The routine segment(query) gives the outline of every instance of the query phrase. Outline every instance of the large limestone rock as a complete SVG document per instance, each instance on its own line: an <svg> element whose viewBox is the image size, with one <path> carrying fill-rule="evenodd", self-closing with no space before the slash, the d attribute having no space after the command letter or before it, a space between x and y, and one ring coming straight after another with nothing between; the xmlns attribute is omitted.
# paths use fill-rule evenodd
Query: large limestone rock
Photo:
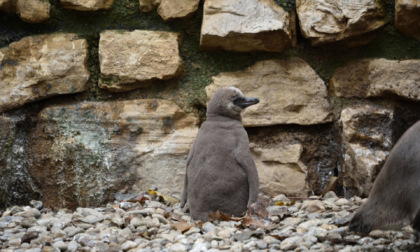
<svg viewBox="0 0 420 252"><path fill-rule="evenodd" d="M27 172L26 145L26 139L21 128L27 122L23 122L25 117L17 118L13 118L4 116L0 116L0 179L0 206L21 205L28 204L30 200L38 197L38 195L30 177Z"/></svg>
<svg viewBox="0 0 420 252"><path fill-rule="evenodd" d="M396 29L407 36L412 37L420 41L420 1L416 0L395 0L395 25Z"/></svg>
<svg viewBox="0 0 420 252"><path fill-rule="evenodd" d="M29 157L32 162L29 171L40 190L44 204L48 206L73 208L77 206L98 206L110 201L116 192L141 192L151 187L158 187L160 192L180 195L182 190L187 156L198 131L197 121L195 117L182 111L176 104L168 101L152 99L148 100L139 100L104 102L87 102L71 105L56 106L48 107L39 113L37 127L31 134L30 142L31 150Z"/></svg>
<svg viewBox="0 0 420 252"><path fill-rule="evenodd" d="M250 145L258 171L260 183L260 190L266 194L274 197L279 194L284 194L288 196L293 196L304 197L308 196L309 189L307 183L307 167L300 160L303 150L303 146L300 144L293 144L282 146L276 146L275 148L257 147L253 144Z"/></svg>
<svg viewBox="0 0 420 252"><path fill-rule="evenodd" d="M341 154L333 133L333 124L324 124L309 127L305 126L291 125L281 125L273 127L259 127L247 128L250 141L250 148L259 173L261 191L270 195L285 194L288 196L308 196L308 193L319 195L323 192L328 185L330 178L338 175L337 170L337 164Z"/></svg>
<svg viewBox="0 0 420 252"><path fill-rule="evenodd" d="M92 11L108 9L113 5L114 0L60 0L61 5L65 8L70 9L81 11Z"/></svg>
<svg viewBox="0 0 420 252"><path fill-rule="evenodd" d="M88 46L86 40L77 38L76 34L57 34L53 35L42 35L23 38L22 40L10 44L8 48L0 49L0 112L9 109L18 107L26 103L59 94L66 94L80 92L87 89L87 82L89 78L89 74L87 66L88 52Z"/></svg>
<svg viewBox="0 0 420 252"><path fill-rule="evenodd" d="M30 1L26 0L18 0L17 3L17 7L16 12L20 17L23 21L31 23L39 23L48 20L50 17L50 6L51 8L49 1L41 0L34 0Z"/></svg>
<svg viewBox="0 0 420 252"><path fill-rule="evenodd" d="M420 60L404 60L368 59L354 61L337 69L330 81L331 92L340 97L358 97L362 98L396 96L416 101L420 101L420 90L419 86L420 80Z"/></svg>
<svg viewBox="0 0 420 252"><path fill-rule="evenodd" d="M328 0L297 0L296 3L297 12L302 34L311 41L312 46L321 45L327 43L346 40L348 41L348 45L352 46L369 43L374 37L370 35L372 32L385 25L384 14L381 5L380 0L340 0L336 1Z"/></svg>
<svg viewBox="0 0 420 252"><path fill-rule="evenodd" d="M99 57L101 73L101 79L99 82L99 87L113 91L119 92L132 90L141 87L149 86L153 80L163 80L172 78L182 73L183 68L182 64L182 60L179 54L179 34L169 32L136 30L131 32L127 31L113 31L110 30L100 33L99 50Z"/></svg>
<svg viewBox="0 0 420 252"><path fill-rule="evenodd" d="M199 5L200 0L161 0L161 2L159 6L157 11L160 16L166 21L169 21L173 19L180 18L186 18L191 16L195 13L198 8L198 3Z"/></svg>
<svg viewBox="0 0 420 252"><path fill-rule="evenodd" d="M326 88L324 83L311 67L303 60L299 58L293 58L286 60L268 60L259 62L243 71L227 73L222 73L213 77L210 85L206 87L206 92L209 100L215 91L224 86L234 86L240 89L247 96L260 98L260 103L246 109L243 113L243 124L246 126L263 126L279 124L298 124L307 125L324 123L332 121L331 107L329 102Z"/></svg>
<svg viewBox="0 0 420 252"><path fill-rule="evenodd" d="M343 164L341 173L346 197L357 195L367 197L372 187L373 183L383 164L392 146L392 131L393 111L390 109L369 105L365 105L352 108L347 108L342 111L339 122L342 128Z"/></svg>
<svg viewBox="0 0 420 252"><path fill-rule="evenodd" d="M19 15L22 20L26 22L33 23L38 23L46 21L50 18L50 10L51 6L49 2L50 1L40 0L0 0L0 10L8 12L13 12Z"/></svg>
<svg viewBox="0 0 420 252"><path fill-rule="evenodd" d="M230 51L248 52L249 51L258 51L281 52L290 47L296 44L296 32L295 17L294 13L288 13L273 0L233 0L229 1L221 0L207 0L204 4L204 11L201 32L200 47L205 50L210 49L222 49Z"/></svg>

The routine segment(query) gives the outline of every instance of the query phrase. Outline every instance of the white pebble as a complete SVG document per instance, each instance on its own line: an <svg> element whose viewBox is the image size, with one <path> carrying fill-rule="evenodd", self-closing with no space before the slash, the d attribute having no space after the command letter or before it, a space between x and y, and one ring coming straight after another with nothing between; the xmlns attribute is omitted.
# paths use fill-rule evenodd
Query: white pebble
<svg viewBox="0 0 420 252"><path fill-rule="evenodd" d="M75 241L70 241L67 246L67 250L71 252L74 252L78 250L78 248L79 248L82 246Z"/></svg>
<svg viewBox="0 0 420 252"><path fill-rule="evenodd" d="M299 236L295 236L287 238L281 242L280 247L283 250L292 250L296 248L303 240L303 238Z"/></svg>
<svg viewBox="0 0 420 252"><path fill-rule="evenodd" d="M129 241L124 242L121 246L122 250L126 251L137 247L138 244L133 241L127 240Z"/></svg>

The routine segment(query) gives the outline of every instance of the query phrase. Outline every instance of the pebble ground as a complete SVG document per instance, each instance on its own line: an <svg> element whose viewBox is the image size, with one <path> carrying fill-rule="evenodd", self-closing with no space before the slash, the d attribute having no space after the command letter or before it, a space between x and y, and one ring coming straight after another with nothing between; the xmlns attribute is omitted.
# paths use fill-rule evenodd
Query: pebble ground
<svg viewBox="0 0 420 252"><path fill-rule="evenodd" d="M410 226L398 231L386 231L374 230L366 237L348 231L347 225L352 215L364 201L357 197L346 199L337 197L332 191L320 198L314 197L308 199L291 201L282 194L272 199L260 196L264 201L253 213L242 219L238 218L232 219L220 214L213 216L214 220L204 223L196 222L176 204L169 206L154 196L143 194L140 200L118 201L99 208L78 208L74 211L63 209L56 211L43 207L42 202L32 201L30 206L14 206L0 212L0 251L9 252L31 251L35 252L52 251L162 251L323 251L417 251L417 242L414 230Z"/></svg>

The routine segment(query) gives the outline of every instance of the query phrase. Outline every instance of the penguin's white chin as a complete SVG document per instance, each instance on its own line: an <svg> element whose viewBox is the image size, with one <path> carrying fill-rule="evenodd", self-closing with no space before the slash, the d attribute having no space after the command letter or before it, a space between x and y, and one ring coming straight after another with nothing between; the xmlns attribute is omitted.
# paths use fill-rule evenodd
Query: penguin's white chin
<svg viewBox="0 0 420 252"><path fill-rule="evenodd" d="M239 107L232 103L229 103L228 106L228 111L232 113L234 115L239 115L241 113L242 109L242 108Z"/></svg>

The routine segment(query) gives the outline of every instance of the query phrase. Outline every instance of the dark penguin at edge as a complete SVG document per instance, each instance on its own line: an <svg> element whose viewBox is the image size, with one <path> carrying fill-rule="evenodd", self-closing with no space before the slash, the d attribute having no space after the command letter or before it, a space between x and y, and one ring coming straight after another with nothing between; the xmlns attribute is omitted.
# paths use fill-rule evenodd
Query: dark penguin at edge
<svg viewBox="0 0 420 252"><path fill-rule="evenodd" d="M239 216L246 211L251 204L257 201L259 190L259 182L258 173L250 151L248 135L242 124L241 112L246 108L259 102L259 98L246 98L239 89L232 87L224 87L215 92L207 106L206 121L202 124L188 157L181 207L185 206L188 200L191 216L196 220L207 221L210 214L218 210L230 216Z"/></svg>
<svg viewBox="0 0 420 252"><path fill-rule="evenodd" d="M405 132L392 149L374 183L368 199L354 215L349 225L349 230L359 233L366 234L375 229L398 229L411 224L414 229L420 232L420 120Z"/></svg>

